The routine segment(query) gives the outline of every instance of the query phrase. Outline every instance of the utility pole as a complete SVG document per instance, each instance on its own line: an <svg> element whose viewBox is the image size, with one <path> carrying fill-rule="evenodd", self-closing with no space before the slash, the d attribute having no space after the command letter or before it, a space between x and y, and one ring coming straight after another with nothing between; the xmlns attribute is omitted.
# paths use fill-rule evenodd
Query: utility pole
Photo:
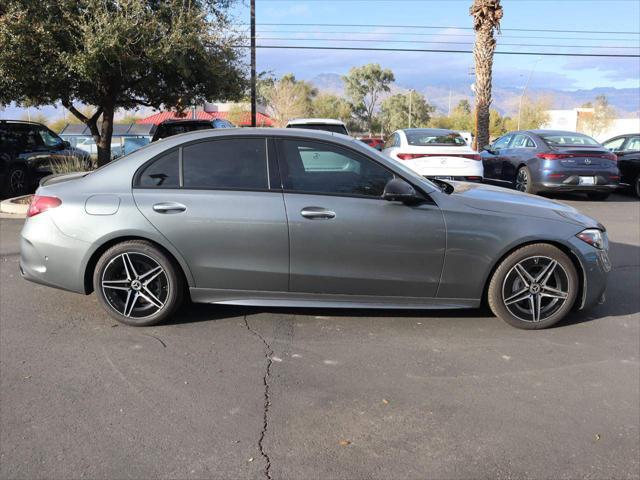
<svg viewBox="0 0 640 480"><path fill-rule="evenodd" d="M517 130L520 130L521 114L522 105L524 97L532 76L536 67L538 63L541 59L539 56L537 60L534 64L530 72L520 97L519 104L517 122Z"/></svg>
<svg viewBox="0 0 640 480"><path fill-rule="evenodd" d="M250 94L251 98L251 126L256 127L257 123L256 119L257 113L256 84L257 81L256 76L256 34L255 11L255 0L250 0L250 14L251 18L250 22L251 38L251 90Z"/></svg>
<svg viewBox="0 0 640 480"><path fill-rule="evenodd" d="M411 128L412 118L412 95L413 89L410 89L409 92L409 115L408 128Z"/></svg>

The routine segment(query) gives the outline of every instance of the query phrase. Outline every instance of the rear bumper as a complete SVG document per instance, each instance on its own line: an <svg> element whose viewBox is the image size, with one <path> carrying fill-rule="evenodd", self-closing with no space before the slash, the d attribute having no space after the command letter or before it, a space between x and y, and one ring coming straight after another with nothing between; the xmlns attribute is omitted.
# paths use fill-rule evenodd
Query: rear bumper
<svg viewBox="0 0 640 480"><path fill-rule="evenodd" d="M20 245L20 271L23 278L36 283L79 293L85 293L84 280L83 259L89 250L90 244L63 234L55 225L45 211L35 217L27 219L21 232Z"/></svg>
<svg viewBox="0 0 640 480"><path fill-rule="evenodd" d="M619 187L619 183L602 185L587 185L554 183L548 182L543 182L537 187L538 191L563 191L570 192L568 191L585 192L614 192Z"/></svg>

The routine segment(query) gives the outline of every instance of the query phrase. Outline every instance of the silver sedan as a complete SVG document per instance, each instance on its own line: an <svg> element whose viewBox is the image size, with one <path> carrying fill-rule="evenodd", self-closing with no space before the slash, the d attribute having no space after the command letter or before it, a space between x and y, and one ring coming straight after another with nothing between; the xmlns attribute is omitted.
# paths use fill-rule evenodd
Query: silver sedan
<svg viewBox="0 0 640 480"><path fill-rule="evenodd" d="M573 309L583 309L603 300L610 263L605 227L570 207L546 199L487 185L427 180L362 143L343 135L294 129L202 130L172 137L143 148L92 173L47 177L38 189L22 231L20 270L27 280L83 294L95 292L108 314L128 325L152 325L172 317L186 294L195 302L242 305L435 309L475 308L486 302L497 316L519 328L537 329L553 325Z"/></svg>

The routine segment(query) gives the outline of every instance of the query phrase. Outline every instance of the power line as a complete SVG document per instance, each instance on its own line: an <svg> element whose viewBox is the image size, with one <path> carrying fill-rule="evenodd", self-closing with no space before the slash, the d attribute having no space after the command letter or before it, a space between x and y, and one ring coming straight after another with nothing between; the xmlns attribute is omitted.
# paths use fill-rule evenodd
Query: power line
<svg viewBox="0 0 640 480"><path fill-rule="evenodd" d="M464 37L475 38L475 34L436 33L412 32L371 32L355 31L333 30L268 30L260 29L258 33L266 33L287 34L291 33L298 34L352 34L369 35L418 36L431 36L454 37ZM576 40L599 41L635 41L635 39L627 38L605 38L583 37L553 37L545 36L511 35L502 35L498 38L504 39L505 38L559 40Z"/></svg>
<svg viewBox="0 0 640 480"><path fill-rule="evenodd" d="M443 53L457 53L472 54L472 50L431 49L416 49L394 48L372 47L343 47L321 46L283 45L257 45L256 48L261 49L290 49L313 50L331 50L354 51L378 51L401 52L420 52ZM583 53L538 52L497 51L494 54L509 55L542 56L590 57L628 58L640 58L640 54L605 54ZM234 48L250 48L250 45L235 45Z"/></svg>
<svg viewBox="0 0 640 480"><path fill-rule="evenodd" d="M435 41L394 40L378 39L351 39L329 38L306 38L284 37L270 37L258 36L258 39L265 40L294 41L320 41L343 42L355 42L378 43L399 43L422 44L443 44L466 45L470 45L469 42ZM546 44L533 44L511 43L505 43L500 42L499 46L537 47L570 48L594 48L605 49L609 48L614 49L640 49L640 46L636 47L622 46L607 46L585 45L568 45Z"/></svg>
<svg viewBox="0 0 640 480"><path fill-rule="evenodd" d="M443 26L417 25L401 25L379 24L341 24L319 23L261 23L257 26L297 26L328 27L347 27L370 28L401 28L405 29L409 28L414 29L446 29L469 30L473 30L473 27ZM617 34L640 35L640 32L620 31L605 31L583 30L547 29L535 29L513 28L503 28L500 30L507 31L538 32L573 33L600 34ZM237 25L247 25L241 23Z"/></svg>

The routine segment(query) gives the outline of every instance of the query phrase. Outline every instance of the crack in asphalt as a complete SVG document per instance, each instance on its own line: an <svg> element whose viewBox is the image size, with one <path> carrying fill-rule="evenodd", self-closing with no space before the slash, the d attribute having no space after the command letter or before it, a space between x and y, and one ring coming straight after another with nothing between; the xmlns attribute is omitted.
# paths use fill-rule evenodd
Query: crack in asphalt
<svg viewBox="0 0 640 480"><path fill-rule="evenodd" d="M265 461L265 466L264 473L266 478L270 480L272 479L271 472L271 461L269 456L264 449L264 441L268 427L268 417L269 409L271 404L270 399L270 386L268 381L271 371L271 367L273 363L272 357L274 352L269 344L260 333L250 327L246 314L244 317L244 322L247 330L257 337L264 345L265 357L267 361L265 372L263 378L264 392L263 423L258 442L258 447L261 455Z"/></svg>

